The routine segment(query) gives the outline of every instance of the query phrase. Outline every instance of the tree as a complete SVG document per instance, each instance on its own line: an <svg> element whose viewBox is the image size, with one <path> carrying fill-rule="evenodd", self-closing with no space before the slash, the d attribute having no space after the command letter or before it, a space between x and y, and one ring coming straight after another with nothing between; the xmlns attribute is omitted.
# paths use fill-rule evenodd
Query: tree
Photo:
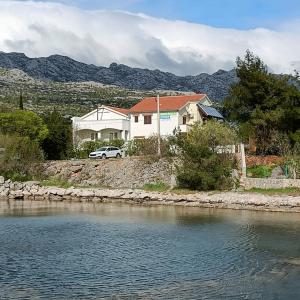
<svg viewBox="0 0 300 300"><path fill-rule="evenodd" d="M177 167L177 179L179 187L188 188L199 190L204 190L227 189L232 187L233 183L231 174L235 161L234 155L230 153L231 145L235 144L236 140L236 134L229 126L215 121L210 121L203 125L196 123L187 134L177 133L174 139L174 143L179 154L179 158L180 162Z"/></svg>
<svg viewBox="0 0 300 300"><path fill-rule="evenodd" d="M61 116L61 114L55 110L43 118L48 128L49 133L46 139L42 143L42 147L45 153L47 159L54 160L66 159L69 155L72 149L72 128L70 122Z"/></svg>
<svg viewBox="0 0 300 300"><path fill-rule="evenodd" d="M273 139L272 136L276 131L280 134L287 134L292 145L300 140L300 92L297 87L299 83L297 76L278 75L270 74L266 66L261 59L249 51L247 51L244 59L237 57L237 66L236 70L239 82L231 86L229 98L225 99L224 106L225 112L229 119L239 123L241 136L245 139L251 137L256 140L257 148L257 152L264 154L272 153L277 154L274 150L276 148L272 143Z"/></svg>
<svg viewBox="0 0 300 300"><path fill-rule="evenodd" d="M40 143L48 136L48 131L47 127L43 121L42 118L33 112L29 111L17 110L12 112L6 113L0 113L0 133L5 134L9 134L18 135L22 137L27 137L36 142Z"/></svg>
<svg viewBox="0 0 300 300"><path fill-rule="evenodd" d="M23 97L22 90L20 92L19 105L19 109L22 110L24 109L23 101Z"/></svg>

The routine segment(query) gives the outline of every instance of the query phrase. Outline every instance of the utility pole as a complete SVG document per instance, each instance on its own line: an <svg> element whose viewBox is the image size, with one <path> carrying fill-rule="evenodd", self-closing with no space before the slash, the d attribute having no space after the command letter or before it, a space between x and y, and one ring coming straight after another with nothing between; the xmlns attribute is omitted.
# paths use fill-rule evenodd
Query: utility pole
<svg viewBox="0 0 300 300"><path fill-rule="evenodd" d="M247 168L246 164L245 151L244 144L242 143L240 144L241 160L242 176L244 178L246 178L247 174Z"/></svg>
<svg viewBox="0 0 300 300"><path fill-rule="evenodd" d="M161 144L160 127L160 97L158 93L156 101L157 103L157 135L158 141L157 139L158 144L158 148L157 150L158 156L161 156Z"/></svg>

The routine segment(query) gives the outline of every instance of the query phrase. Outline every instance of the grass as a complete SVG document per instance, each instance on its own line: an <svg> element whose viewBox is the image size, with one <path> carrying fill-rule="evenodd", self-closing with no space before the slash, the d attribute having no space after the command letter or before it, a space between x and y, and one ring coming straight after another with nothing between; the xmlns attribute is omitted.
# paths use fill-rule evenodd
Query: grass
<svg viewBox="0 0 300 300"><path fill-rule="evenodd" d="M258 166L255 166L247 168L247 175L248 177L261 178L266 178L270 177L275 166L267 166L262 165Z"/></svg>
<svg viewBox="0 0 300 300"><path fill-rule="evenodd" d="M46 180L43 180L41 183L42 186L48 187L50 186L64 188L68 188L72 186L73 185L64 180L57 178L50 178Z"/></svg>
<svg viewBox="0 0 300 300"><path fill-rule="evenodd" d="M257 188L253 188L249 190L245 191L248 192L255 193L259 193L267 195L287 195L296 196L300 196L300 188L290 187L289 188L267 189Z"/></svg>
<svg viewBox="0 0 300 300"><path fill-rule="evenodd" d="M19 182L24 182L28 181L33 180L33 177L30 175L26 174L16 171L8 171L0 173L0 176L2 176L7 179L11 179L12 181Z"/></svg>
<svg viewBox="0 0 300 300"><path fill-rule="evenodd" d="M142 189L147 190L145 191L150 191L163 192L169 190L170 187L163 182L159 182L154 184L153 183L147 184L144 185Z"/></svg>

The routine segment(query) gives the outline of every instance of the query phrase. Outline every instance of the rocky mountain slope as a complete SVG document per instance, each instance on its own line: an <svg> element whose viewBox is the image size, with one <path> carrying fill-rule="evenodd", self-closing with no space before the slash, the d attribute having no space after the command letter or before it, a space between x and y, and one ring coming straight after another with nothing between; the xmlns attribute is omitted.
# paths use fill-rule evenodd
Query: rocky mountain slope
<svg viewBox="0 0 300 300"><path fill-rule="evenodd" d="M147 91L154 90L164 90L187 91L207 93L213 101L222 101L228 94L229 86L238 80L234 70L228 71L221 70L211 75L204 73L194 76L186 76L182 77L169 73L158 70L153 70L134 68L120 64L112 63L108 68L85 64L74 60L66 56L54 55L48 57L34 58L30 58L22 53L8 53L0 52L0 67L8 69L17 69L21 70L33 78L44 81L49 80L55 82L80 82L91 81L109 85L113 85L132 90L143 90Z"/></svg>
<svg viewBox="0 0 300 300"><path fill-rule="evenodd" d="M24 105L25 108L41 113L47 113L55 108L60 111L66 116L79 116L93 109L100 104L110 105L129 108L135 104L144 97L156 95L156 91L148 90L149 91L125 89L121 87L88 81L76 82L56 82L48 80L42 80L33 78L23 71L18 69L12 69L0 68L0 111L9 111L13 108L17 108L19 104L20 94L22 93ZM182 92L160 91L160 95L167 95L171 94L175 95Z"/></svg>

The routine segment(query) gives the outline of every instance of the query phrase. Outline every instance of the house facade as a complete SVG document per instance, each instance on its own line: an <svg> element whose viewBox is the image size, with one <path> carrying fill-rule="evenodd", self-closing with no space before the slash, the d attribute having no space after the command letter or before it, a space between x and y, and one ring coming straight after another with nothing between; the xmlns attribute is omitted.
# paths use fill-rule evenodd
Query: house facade
<svg viewBox="0 0 300 300"><path fill-rule="evenodd" d="M82 142L99 140L110 141L116 139L122 139L126 141L133 139L145 138L158 134L158 124L157 101L156 97L150 97L142 100L137 104L128 110L109 106L101 106L89 113L79 118L75 116L72 120L73 128L74 144L80 145ZM160 103L159 107L160 113L160 133L162 137L172 135L176 129L182 132L187 132L192 124L196 122L202 123L208 118L223 119L222 115L218 111L212 107L212 103L206 94L197 94L193 95L175 96L160 97Z"/></svg>
<svg viewBox="0 0 300 300"><path fill-rule="evenodd" d="M74 144L79 145L84 142L89 141L94 141L98 140L109 141L116 139L122 139L126 141L129 139L130 125L129 117L128 115L129 111L125 109L107 106L104 105L99 107L91 112L81 117L76 117L72 118L73 136Z"/></svg>
<svg viewBox="0 0 300 300"><path fill-rule="evenodd" d="M197 95L174 96L160 97L160 132L161 136L168 136L173 134L175 130L179 130L182 132L187 132L192 124L196 122L202 123L205 119L211 117L202 112L202 108L211 108L212 110L216 110L211 107L212 103L206 94L195 94ZM144 99L129 110L130 122L130 133L131 139L144 138L157 134L158 128L157 99L154 97ZM221 115L217 116L221 119ZM202 107L198 106L201 104Z"/></svg>

